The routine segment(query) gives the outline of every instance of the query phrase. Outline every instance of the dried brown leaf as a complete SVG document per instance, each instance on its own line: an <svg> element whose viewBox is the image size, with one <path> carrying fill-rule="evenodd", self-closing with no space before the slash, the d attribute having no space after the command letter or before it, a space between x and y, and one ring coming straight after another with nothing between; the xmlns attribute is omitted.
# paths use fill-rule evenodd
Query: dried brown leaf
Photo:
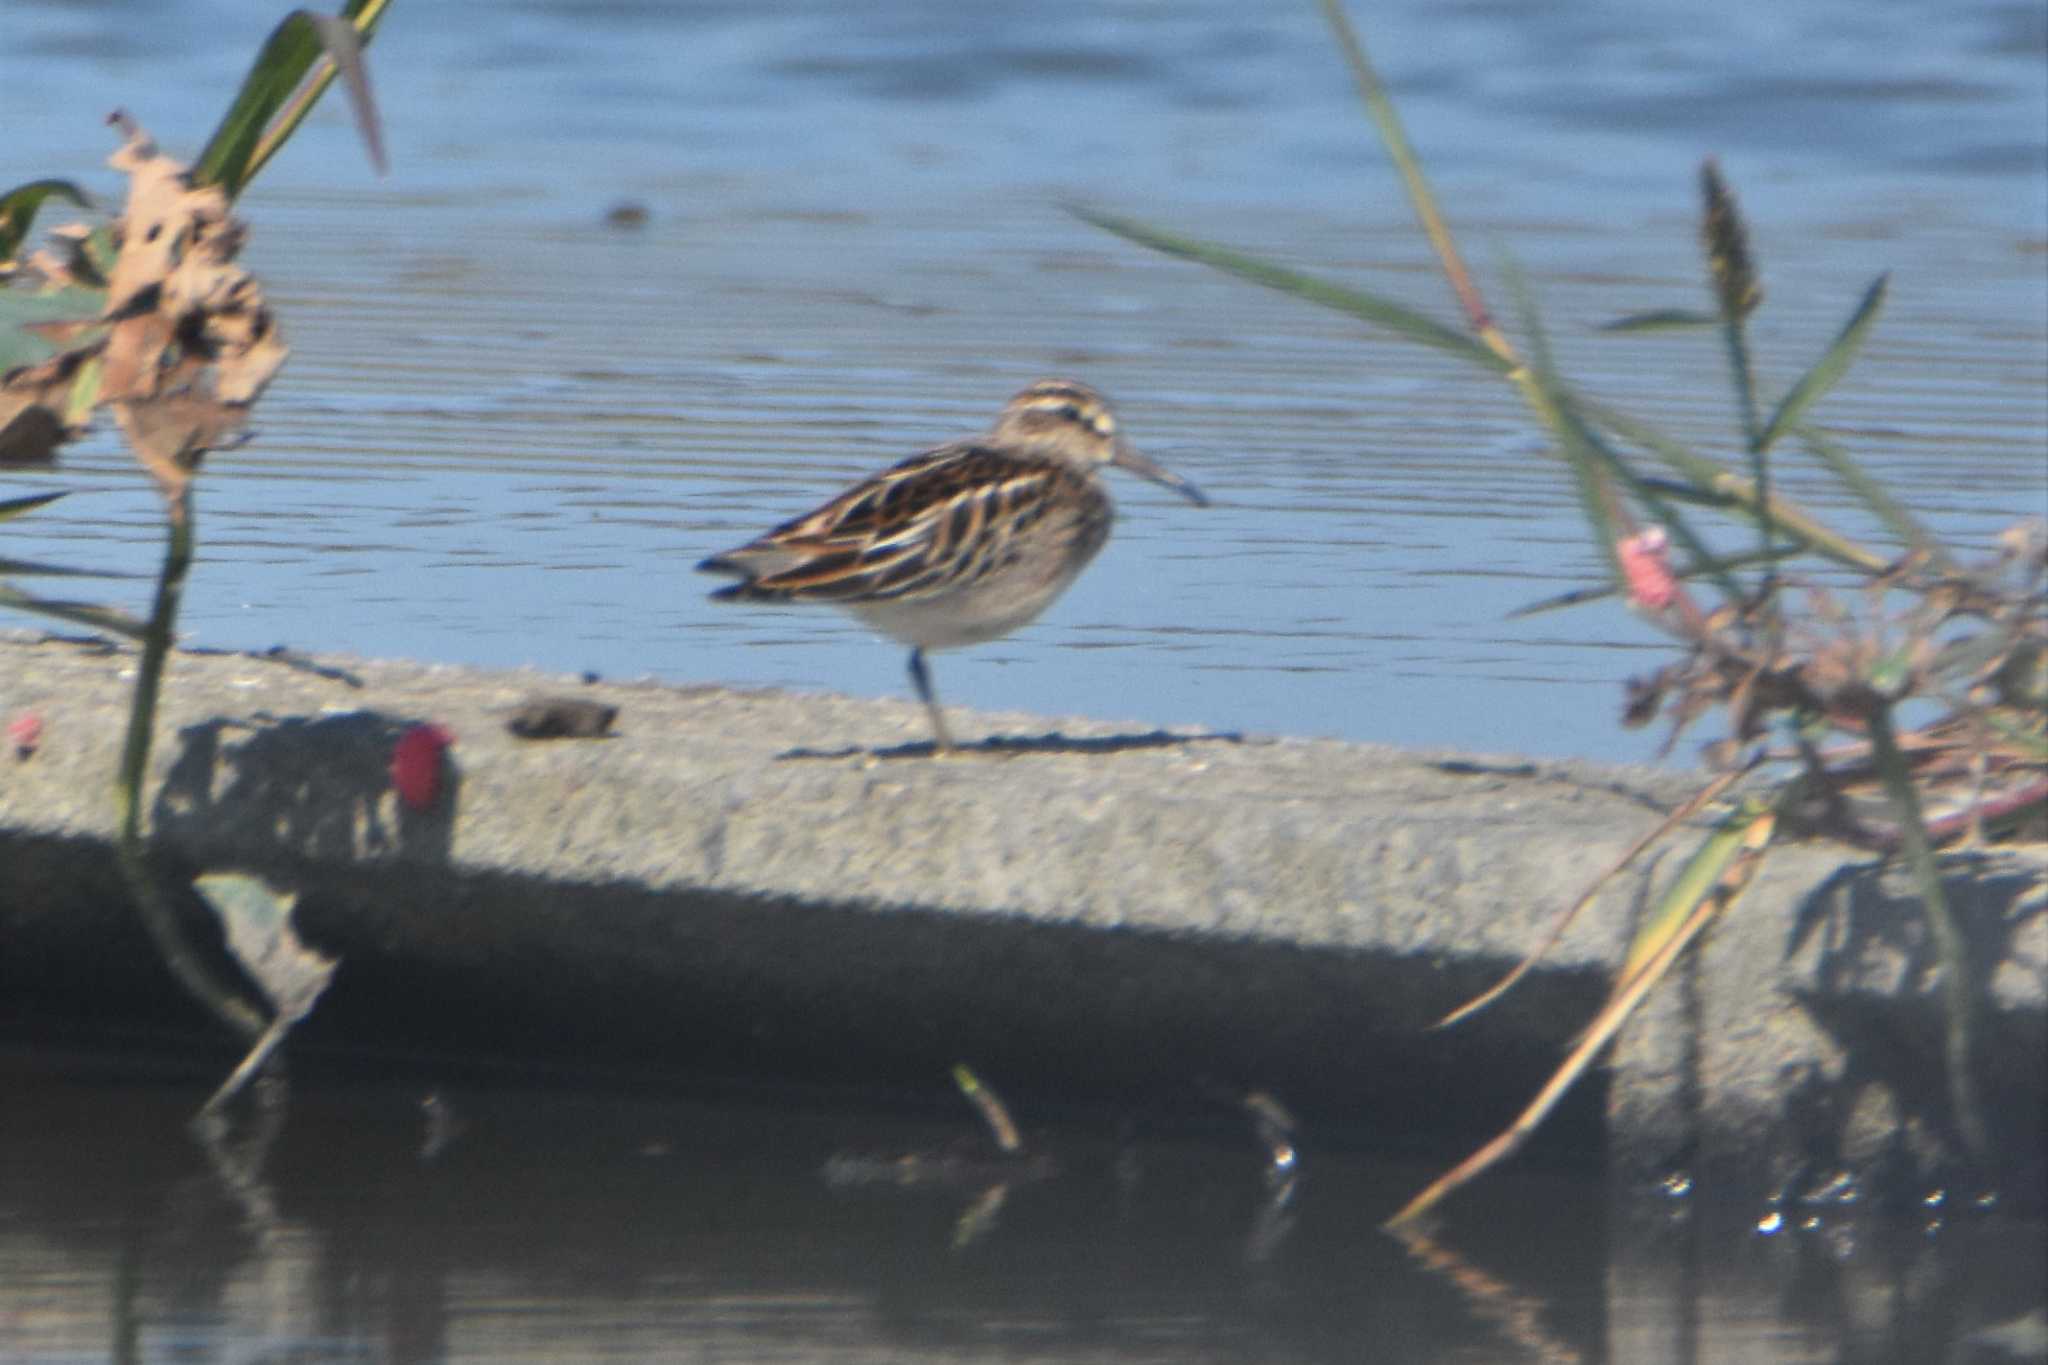
<svg viewBox="0 0 2048 1365"><path fill-rule="evenodd" d="M170 501L177 503L204 453L231 438L245 424L249 408L289 355L257 280L234 262L246 235L220 188L193 188L184 165L163 154L139 126L117 113L126 140L109 163L130 175L130 191L118 231L120 250L110 274L106 366L101 391L142 463Z"/></svg>
<svg viewBox="0 0 2048 1365"><path fill-rule="evenodd" d="M40 275L49 289L72 287L101 290L107 283L87 248L93 231L83 223L71 223L52 229L48 234L54 246L64 252L61 257L48 248L37 248L27 260L29 269Z"/></svg>
<svg viewBox="0 0 2048 1365"><path fill-rule="evenodd" d="M258 877L242 873L207 873L195 879L194 885L218 917L229 949L251 979L257 983L272 1006L273 1017L248 1054L204 1106L202 1114L216 1113L262 1068L296 1023L308 1014L330 982L340 962L303 943L291 922L297 894L276 892Z"/></svg>
<svg viewBox="0 0 2048 1365"><path fill-rule="evenodd" d="M83 366L99 354L101 342L95 341L37 364L19 367L0 377L0 466L47 464L54 460L57 447L83 429L83 414L72 414L71 396Z"/></svg>
<svg viewBox="0 0 2048 1365"><path fill-rule="evenodd" d="M291 922L297 895L273 891L260 879L243 873L209 873L196 878L194 884L219 917L228 946L248 975L261 987L278 1017L292 1023L308 1013L328 984L339 962L303 943Z"/></svg>

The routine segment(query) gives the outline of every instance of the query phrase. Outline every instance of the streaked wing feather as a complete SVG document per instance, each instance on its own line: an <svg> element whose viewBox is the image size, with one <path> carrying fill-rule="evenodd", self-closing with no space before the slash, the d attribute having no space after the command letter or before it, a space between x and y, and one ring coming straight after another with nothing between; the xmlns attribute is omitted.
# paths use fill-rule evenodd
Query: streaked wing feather
<svg viewBox="0 0 2048 1365"><path fill-rule="evenodd" d="M750 544L705 562L704 569L744 574L749 581L718 591L717 598L835 602L907 598L938 592L974 581L1000 561L1016 531L1041 519L1047 504L1069 482L1083 477L1052 463L1023 459L972 442L940 447L885 470L810 513L779 526ZM992 524L1002 529L985 535Z"/></svg>

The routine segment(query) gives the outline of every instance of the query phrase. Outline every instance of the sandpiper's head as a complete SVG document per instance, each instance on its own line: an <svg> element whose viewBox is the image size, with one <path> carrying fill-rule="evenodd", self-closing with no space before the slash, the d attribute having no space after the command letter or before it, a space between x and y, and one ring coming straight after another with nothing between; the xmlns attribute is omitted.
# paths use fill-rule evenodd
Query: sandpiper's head
<svg viewBox="0 0 2048 1365"><path fill-rule="evenodd" d="M1172 489L1199 505L1207 505L1207 500L1194 485L1140 455L1126 440L1106 399L1089 386L1072 380L1044 379L1029 386L1007 402L990 432L993 441L1088 469L1111 464Z"/></svg>

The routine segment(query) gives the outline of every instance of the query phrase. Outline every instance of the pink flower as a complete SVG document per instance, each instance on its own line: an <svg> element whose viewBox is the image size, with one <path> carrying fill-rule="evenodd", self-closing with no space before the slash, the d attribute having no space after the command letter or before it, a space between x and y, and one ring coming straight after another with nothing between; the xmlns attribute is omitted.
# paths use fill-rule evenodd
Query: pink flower
<svg viewBox="0 0 2048 1365"><path fill-rule="evenodd" d="M10 719L6 727L7 737L18 759L26 760L38 749L43 731L43 719L38 711L28 710L18 713Z"/></svg>
<svg viewBox="0 0 2048 1365"><path fill-rule="evenodd" d="M1624 538L1617 543L1616 550L1632 603L1649 610L1661 612L1671 604L1677 594L1677 582L1667 558L1668 535L1661 526L1653 526L1637 534Z"/></svg>
<svg viewBox="0 0 2048 1365"><path fill-rule="evenodd" d="M406 806L416 811L426 811L434 805L440 795L445 751L454 743L454 735L446 728L434 722L411 725L400 737L394 747L390 768L392 786Z"/></svg>

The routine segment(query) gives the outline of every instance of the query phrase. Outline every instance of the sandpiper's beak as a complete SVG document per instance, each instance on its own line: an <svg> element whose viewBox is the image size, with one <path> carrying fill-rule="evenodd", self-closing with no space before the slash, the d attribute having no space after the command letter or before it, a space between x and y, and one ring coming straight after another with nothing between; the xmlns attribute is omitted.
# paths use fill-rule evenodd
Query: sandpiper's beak
<svg viewBox="0 0 2048 1365"><path fill-rule="evenodd" d="M1210 506L1209 500L1193 483L1155 463L1141 454L1125 440L1118 438L1114 455L1109 462L1138 476L1176 491L1198 506Z"/></svg>

